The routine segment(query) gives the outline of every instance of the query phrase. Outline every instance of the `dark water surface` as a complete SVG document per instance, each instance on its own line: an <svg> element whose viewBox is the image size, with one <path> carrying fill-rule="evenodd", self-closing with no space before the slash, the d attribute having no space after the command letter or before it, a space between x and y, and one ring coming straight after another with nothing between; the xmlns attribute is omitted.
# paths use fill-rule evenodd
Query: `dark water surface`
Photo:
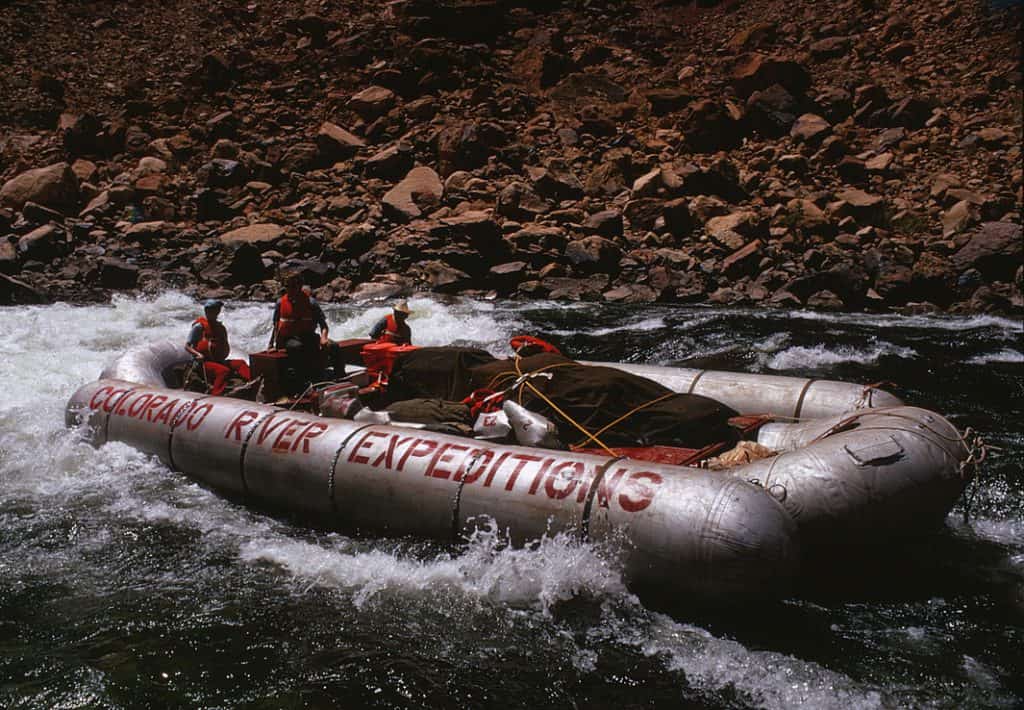
<svg viewBox="0 0 1024 710"><path fill-rule="evenodd" d="M790 599L716 612L637 599L623 585L619 571L604 550L557 536L529 550L508 550L499 535L483 533L459 549L415 540L352 538L247 510L117 443L97 451L76 441L63 425L63 406L72 392L123 350L151 338L184 338L196 304L177 293L151 300L122 300L111 306L0 309L0 328L10 336L0 363L0 670L0 708L185 707L303 708L351 707L556 708L711 707L738 708L1021 707L1024 699L1024 353L1020 324L1006 319L837 315L728 309L574 306L413 299L412 327L418 344L460 342L507 353L507 338L522 331L545 335L579 358L668 364L869 382L889 381L908 403L942 412L960 427L977 429L992 447L965 524L962 501L942 529L923 540L812 562L816 574ZM256 304L230 304L225 314L236 348L261 350L269 328L267 308ZM360 337L386 308L329 308L334 337Z"/></svg>

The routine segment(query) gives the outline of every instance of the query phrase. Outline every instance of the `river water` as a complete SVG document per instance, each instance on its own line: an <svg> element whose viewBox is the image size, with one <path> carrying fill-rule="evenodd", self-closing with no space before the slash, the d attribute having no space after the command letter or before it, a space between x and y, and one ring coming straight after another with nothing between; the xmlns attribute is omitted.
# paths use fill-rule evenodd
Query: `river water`
<svg viewBox="0 0 1024 710"><path fill-rule="evenodd" d="M506 548L499 534L482 533L460 548L416 540L364 538L317 530L232 503L118 443L92 450L63 427L63 408L70 394L125 349L154 338L184 339L198 306L184 294L168 293L154 299L118 299L110 306L0 308L0 387L0 706L7 708L185 707L306 708L352 707L557 708L705 707L748 708L1021 707L1024 702L1024 355L1020 322L992 317L841 315L722 308L632 307L412 299L414 340L420 345L468 344L507 354L508 337L523 332L545 336L576 357L891 383L906 401L945 413L961 428L973 427L993 446L965 523L963 502L949 515L946 528L920 540L868 551L853 562L816 561L815 579L789 598L725 610L655 607L627 591L613 559L601 548L554 536L524 550ZM262 350L270 331L267 305L231 303L223 315L238 350ZM385 307L328 306L332 337L363 337Z"/></svg>

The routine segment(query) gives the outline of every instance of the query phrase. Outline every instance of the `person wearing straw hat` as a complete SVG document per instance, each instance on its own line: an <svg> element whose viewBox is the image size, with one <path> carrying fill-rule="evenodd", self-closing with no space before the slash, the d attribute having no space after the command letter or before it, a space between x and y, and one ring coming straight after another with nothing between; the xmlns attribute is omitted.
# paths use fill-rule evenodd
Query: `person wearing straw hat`
<svg viewBox="0 0 1024 710"><path fill-rule="evenodd" d="M411 312L406 301L402 300L394 304L392 314L380 319L373 327L370 332L370 338L378 342L387 342L402 345L411 345L411 330L406 321Z"/></svg>
<svg viewBox="0 0 1024 710"><path fill-rule="evenodd" d="M247 363L241 359L228 359L230 348L226 327L218 319L224 303L216 299L207 299L203 304L205 316L195 319L184 348L203 366L204 379L210 384L210 394L217 396L224 392L228 376L234 372L247 381L252 377Z"/></svg>

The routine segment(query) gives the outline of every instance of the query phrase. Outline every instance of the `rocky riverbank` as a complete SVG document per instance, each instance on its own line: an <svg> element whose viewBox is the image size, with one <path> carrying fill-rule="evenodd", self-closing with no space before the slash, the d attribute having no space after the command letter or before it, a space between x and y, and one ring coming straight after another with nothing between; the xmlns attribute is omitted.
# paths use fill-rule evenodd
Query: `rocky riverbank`
<svg viewBox="0 0 1024 710"><path fill-rule="evenodd" d="M820 309L1020 313L1022 309L1021 7L998 11L981 2L750 0L746 2L459 0L288 2L274 0L75 3L8 1L0 17L0 132L0 303L103 300L116 291L179 289L199 295L258 300L273 297L281 268L299 269L323 300L380 298L420 291L533 298L803 306Z"/></svg>

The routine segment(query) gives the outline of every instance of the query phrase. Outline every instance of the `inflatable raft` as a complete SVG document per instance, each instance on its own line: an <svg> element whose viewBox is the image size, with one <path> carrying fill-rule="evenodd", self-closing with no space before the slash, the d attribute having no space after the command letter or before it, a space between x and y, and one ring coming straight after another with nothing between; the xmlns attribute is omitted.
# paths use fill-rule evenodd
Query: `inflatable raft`
<svg viewBox="0 0 1024 710"><path fill-rule="evenodd" d="M880 389L830 381L635 365L610 365L657 381L678 392L692 392L715 399L743 414L771 414L777 421L761 426L757 441L779 453L723 472L616 457L506 445L404 427L321 417L267 405L169 388L169 372L188 358L181 346L167 341L128 352L70 398L66 412L68 426L79 426L94 445L117 441L158 457L167 465L228 494L312 516L341 530L463 541L479 527L495 524L517 545L562 531L617 548L630 584L671 590L675 593L714 599L783 594L797 573L801 547L853 543L914 533L940 523L962 492L968 477L969 448L955 427L935 413L908 406Z"/></svg>

